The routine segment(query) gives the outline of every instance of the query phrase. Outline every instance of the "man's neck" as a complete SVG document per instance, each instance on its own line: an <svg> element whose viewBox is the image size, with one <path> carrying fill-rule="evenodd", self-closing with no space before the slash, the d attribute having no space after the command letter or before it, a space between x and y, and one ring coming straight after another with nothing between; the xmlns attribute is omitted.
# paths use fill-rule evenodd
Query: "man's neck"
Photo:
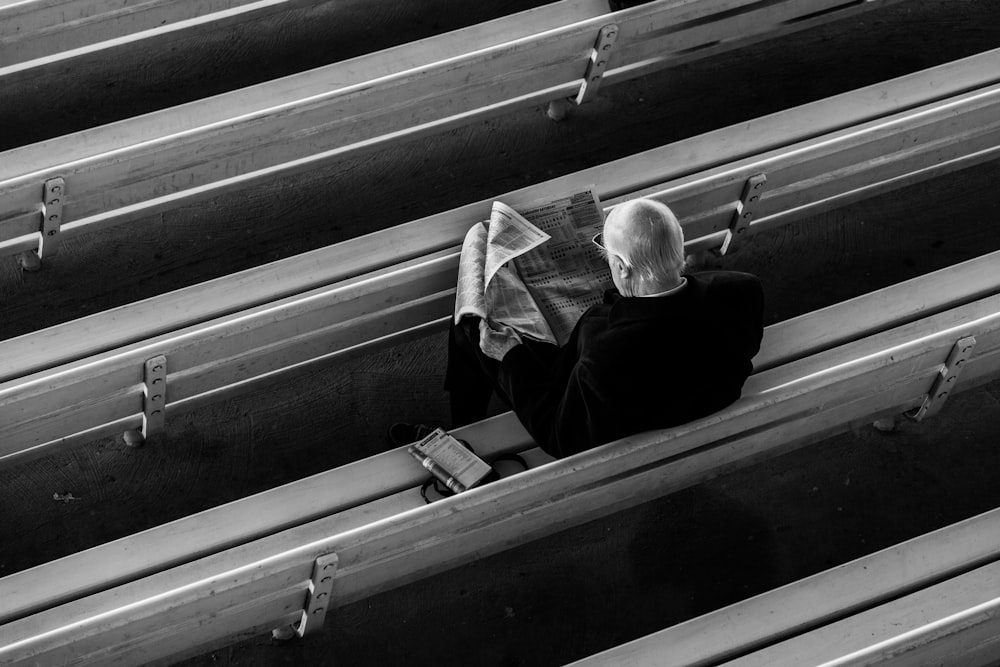
<svg viewBox="0 0 1000 667"><path fill-rule="evenodd" d="M686 279L681 276L677 276L671 280L663 281L659 281L655 283L644 283L637 285L634 291L634 296L639 297L644 297L663 296L678 290L686 283Z"/></svg>

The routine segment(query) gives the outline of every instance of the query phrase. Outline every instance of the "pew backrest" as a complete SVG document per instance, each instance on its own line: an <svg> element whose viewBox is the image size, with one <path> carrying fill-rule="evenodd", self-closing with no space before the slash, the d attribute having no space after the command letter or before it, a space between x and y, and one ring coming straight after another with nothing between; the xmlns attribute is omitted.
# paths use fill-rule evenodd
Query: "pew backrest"
<svg viewBox="0 0 1000 667"><path fill-rule="evenodd" d="M877 0L845 4L840 0L782 0L766 3L747 0L659 0L649 4L556 27L519 15L498 20L503 29L490 32L482 43L471 39L483 30L465 29L216 96L0 153L0 253L34 252L43 259L57 252L61 242L80 234L152 215L351 155L356 155L517 109L576 95L582 102L601 86L630 79L658 69L899 0Z"/></svg>

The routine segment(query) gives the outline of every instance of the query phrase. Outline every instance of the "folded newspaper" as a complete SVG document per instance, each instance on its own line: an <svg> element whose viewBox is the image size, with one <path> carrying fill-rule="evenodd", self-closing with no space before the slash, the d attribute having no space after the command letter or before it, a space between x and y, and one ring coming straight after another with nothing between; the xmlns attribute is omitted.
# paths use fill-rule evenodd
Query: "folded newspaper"
<svg viewBox="0 0 1000 667"><path fill-rule="evenodd" d="M603 228L603 211L591 189L559 199L521 208L520 213L499 201L494 202L490 219L474 225L466 235L460 262L455 314L455 322L467 314L511 327L522 335L561 346L565 344L583 311L602 300L602 292L613 285L607 264L590 239Z"/></svg>

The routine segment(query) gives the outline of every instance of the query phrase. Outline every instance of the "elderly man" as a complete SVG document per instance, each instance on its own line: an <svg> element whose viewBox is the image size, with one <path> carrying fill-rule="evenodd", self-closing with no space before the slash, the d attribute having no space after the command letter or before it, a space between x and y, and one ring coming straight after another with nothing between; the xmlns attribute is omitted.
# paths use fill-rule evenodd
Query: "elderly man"
<svg viewBox="0 0 1000 667"><path fill-rule="evenodd" d="M681 424L717 411L738 398L762 339L763 292L757 277L727 270L685 274L683 232L670 208L654 200L637 199L616 206L607 217L602 232L593 239L605 253L616 289L606 292L603 303L586 310L563 348L530 340L522 341L512 329L495 330L482 321L466 318L451 330L446 388L451 392L453 427L484 418L493 390L510 406L541 448L555 457L566 456L637 432Z"/></svg>

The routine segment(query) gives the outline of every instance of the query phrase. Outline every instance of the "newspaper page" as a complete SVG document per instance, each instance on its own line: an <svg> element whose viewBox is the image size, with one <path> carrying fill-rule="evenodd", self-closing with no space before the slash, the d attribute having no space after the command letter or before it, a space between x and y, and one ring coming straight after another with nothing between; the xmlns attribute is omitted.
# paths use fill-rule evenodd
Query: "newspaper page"
<svg viewBox="0 0 1000 667"><path fill-rule="evenodd" d="M455 321L468 314L510 326L523 335L552 343L556 340L545 318L522 280L511 267L510 262L520 255L546 242L550 238L503 202L494 202L490 220L474 225L466 235L460 260L455 315Z"/></svg>
<svg viewBox="0 0 1000 667"><path fill-rule="evenodd" d="M522 215L500 202L494 202L490 220L473 226L465 237L460 264L455 315L456 323L463 315L472 315L510 326L522 335L559 345L565 344L578 319L587 308L601 301L603 291L613 284L605 261L590 239L603 227L603 212L592 189L556 200L525 208Z"/></svg>
<svg viewBox="0 0 1000 667"><path fill-rule="evenodd" d="M604 291L613 286L609 268L599 249L592 242L593 236L602 230L604 218L600 204L592 189L522 211L523 216L549 236L550 240L517 257L515 265L551 328L559 347L565 344L580 317L589 307L602 301Z"/></svg>

